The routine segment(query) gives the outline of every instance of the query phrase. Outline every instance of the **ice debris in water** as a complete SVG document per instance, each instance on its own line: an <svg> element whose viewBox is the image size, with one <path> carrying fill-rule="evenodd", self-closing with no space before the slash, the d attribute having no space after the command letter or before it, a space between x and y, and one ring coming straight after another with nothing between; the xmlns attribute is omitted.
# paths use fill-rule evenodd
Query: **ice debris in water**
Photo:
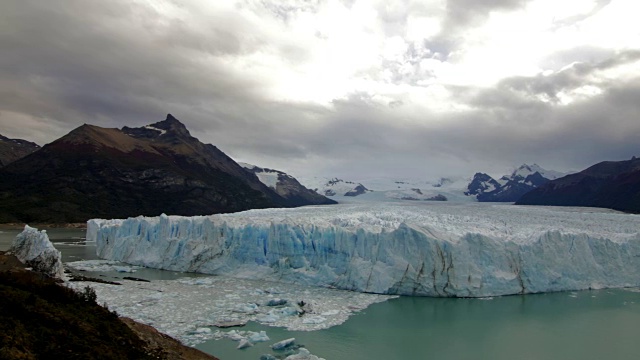
<svg viewBox="0 0 640 360"><path fill-rule="evenodd" d="M300 348L298 353L286 357L285 360L325 360L310 353L307 349L303 348Z"/></svg>
<svg viewBox="0 0 640 360"><path fill-rule="evenodd" d="M68 262L64 264L71 269L82 271L104 272L113 271L123 273L132 273L137 271L141 267L137 266L134 266L122 263L118 261L108 260L85 260L81 261Z"/></svg>
<svg viewBox="0 0 640 360"><path fill-rule="evenodd" d="M148 283L132 282L124 282L119 286L98 283L70 282L66 285L80 290L89 285L96 290L98 303L106 303L110 309L121 315L152 326L160 331L178 339L188 345L193 345L212 339L228 338L237 341L247 340L252 343L270 340L266 333L234 330L229 331L217 330L214 325L224 323L244 323L254 321L273 326L284 327L290 330L305 331L324 329L343 323L354 313L367 307L372 304L390 299L395 296L378 295L292 284L283 284L264 281L238 279L222 276L193 277L174 280L159 280ZM287 299L286 305L265 306L272 299Z"/></svg>
<svg viewBox="0 0 640 360"><path fill-rule="evenodd" d="M286 339L273 344L271 347L274 350L283 350L290 347L294 345L295 341L295 338L288 338L290 339Z"/></svg>

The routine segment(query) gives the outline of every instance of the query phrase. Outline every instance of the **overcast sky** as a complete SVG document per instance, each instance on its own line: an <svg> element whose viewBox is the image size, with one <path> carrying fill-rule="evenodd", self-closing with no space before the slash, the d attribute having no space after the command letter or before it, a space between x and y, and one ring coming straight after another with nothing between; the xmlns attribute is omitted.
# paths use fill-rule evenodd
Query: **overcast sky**
<svg viewBox="0 0 640 360"><path fill-rule="evenodd" d="M537 0L339 1L81 0L2 0L0 15L0 134L46 144L85 123L106 127L139 126L163 120L168 112L181 120L200 141L214 144L238 161L284 170L296 176L338 176L357 180L381 176L416 177L471 176L476 170L500 175L525 162L560 171L579 170L598 161L627 159L640 154L640 3L636 0Z"/></svg>

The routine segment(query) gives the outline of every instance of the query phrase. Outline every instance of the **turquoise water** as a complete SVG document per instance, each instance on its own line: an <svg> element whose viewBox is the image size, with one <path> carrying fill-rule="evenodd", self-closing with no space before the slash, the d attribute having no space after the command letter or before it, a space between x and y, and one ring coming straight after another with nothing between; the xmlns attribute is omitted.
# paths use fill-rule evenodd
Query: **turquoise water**
<svg viewBox="0 0 640 360"><path fill-rule="evenodd" d="M532 359L640 359L640 293L627 290L600 290L579 292L500 297L489 300L473 299L449 299L404 297L373 305L340 326L316 332L294 332L253 324L237 330L266 331L272 341L244 350L236 350L237 343L227 340L210 341L196 347L223 359L258 359L261 354L273 352L267 346L277 341L293 337L315 355L329 359L496 359Z"/></svg>
<svg viewBox="0 0 640 360"><path fill-rule="evenodd" d="M412 298L404 297L373 305L352 317L342 325L316 332L294 332L252 323L237 330L266 331L272 341L243 350L236 350L237 343L229 340L209 341L196 347L225 360L258 359L261 354L273 353L268 345L293 336L315 355L328 359L457 359L527 360L552 359L605 359L609 360L640 359L640 292L618 289L518 296L498 297L489 300L473 299ZM94 244L84 245L84 229L49 229L47 233L58 249L62 251L64 261L96 259ZM134 276L155 280L197 275L170 272L152 269L140 269ZM0 234L0 250L6 250L19 230L2 230ZM98 273L89 276L106 276Z"/></svg>

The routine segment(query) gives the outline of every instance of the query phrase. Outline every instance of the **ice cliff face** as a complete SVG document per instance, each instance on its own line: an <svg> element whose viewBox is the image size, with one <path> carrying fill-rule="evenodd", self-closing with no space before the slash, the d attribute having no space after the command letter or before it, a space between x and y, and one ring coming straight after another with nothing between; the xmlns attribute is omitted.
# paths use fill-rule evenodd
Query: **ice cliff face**
<svg viewBox="0 0 640 360"><path fill-rule="evenodd" d="M475 204L465 205L382 205L374 207L363 205L342 205L330 208L310 207L295 209L254 210L241 213L196 217L163 216L152 218L139 217L125 220L89 220L87 240L97 240L97 250L100 257L149 267L297 283L384 294L472 297L640 285L640 217L599 211L581 212L564 208L540 208Z"/></svg>
<svg viewBox="0 0 640 360"><path fill-rule="evenodd" d="M35 271L40 272L52 277L62 278L64 272L61 260L61 255L60 251L56 250L50 241L45 231L39 231L26 225L24 230L15 239L9 251L15 255L21 262L30 267Z"/></svg>

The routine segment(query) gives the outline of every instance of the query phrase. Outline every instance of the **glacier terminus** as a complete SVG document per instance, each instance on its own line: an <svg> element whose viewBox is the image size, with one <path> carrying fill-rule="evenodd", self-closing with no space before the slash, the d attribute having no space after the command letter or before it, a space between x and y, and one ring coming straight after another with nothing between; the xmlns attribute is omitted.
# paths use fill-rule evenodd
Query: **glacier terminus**
<svg viewBox="0 0 640 360"><path fill-rule="evenodd" d="M531 207L491 204L449 204L353 203L330 206L312 206L293 209L266 209L227 214L188 217L176 216L141 217L113 220L95 219L88 221L87 240L96 240L98 256L135 265L177 271L227 275L240 278L272 280L281 282L328 287L371 293L443 297L478 297L616 287L640 287L640 216L620 213L602 209L547 207Z"/></svg>

